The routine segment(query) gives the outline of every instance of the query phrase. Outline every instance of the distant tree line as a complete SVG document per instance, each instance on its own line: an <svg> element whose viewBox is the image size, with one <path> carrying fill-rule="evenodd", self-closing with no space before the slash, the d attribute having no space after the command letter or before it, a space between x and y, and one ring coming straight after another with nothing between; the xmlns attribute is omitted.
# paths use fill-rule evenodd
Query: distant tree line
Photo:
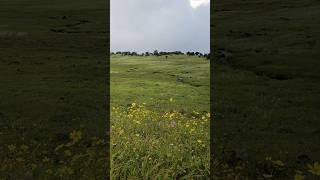
<svg viewBox="0 0 320 180"><path fill-rule="evenodd" d="M154 50L153 52L148 52L140 53L127 51L123 51L111 52L111 55L115 55L130 56L164 56L168 57L170 55L183 55L194 56L203 57L209 60L210 58L210 53L205 54L198 52L189 52L184 53L180 51L163 52L163 51Z"/></svg>

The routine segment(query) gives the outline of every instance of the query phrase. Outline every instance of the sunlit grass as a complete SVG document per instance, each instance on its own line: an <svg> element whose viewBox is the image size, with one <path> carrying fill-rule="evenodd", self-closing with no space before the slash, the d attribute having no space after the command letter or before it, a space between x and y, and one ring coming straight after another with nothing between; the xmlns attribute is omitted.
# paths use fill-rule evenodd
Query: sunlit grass
<svg viewBox="0 0 320 180"><path fill-rule="evenodd" d="M188 179L198 177L209 178L209 125L210 113L202 114L198 112L194 112L187 114L175 111L167 112L156 112L136 103L132 103L128 108L112 107L111 114L111 140L112 172L111 174L113 179L125 179L129 178L143 179L152 177L165 178L184 178Z"/></svg>

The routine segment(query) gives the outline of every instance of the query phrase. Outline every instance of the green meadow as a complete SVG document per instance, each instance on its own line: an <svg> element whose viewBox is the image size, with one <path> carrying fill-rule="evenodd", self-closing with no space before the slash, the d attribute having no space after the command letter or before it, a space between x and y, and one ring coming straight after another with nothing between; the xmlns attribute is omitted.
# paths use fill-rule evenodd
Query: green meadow
<svg viewBox="0 0 320 180"><path fill-rule="evenodd" d="M110 83L111 87L111 104L116 104L121 106L125 106L134 102L139 103L146 103L147 106L158 111L162 111L174 109L189 112L193 110L209 112L210 106L209 102L210 86L210 63L204 58L183 55L169 56L167 60L164 56L127 56L113 55L111 59ZM171 97L175 101L174 105L168 103Z"/></svg>
<svg viewBox="0 0 320 180"><path fill-rule="evenodd" d="M210 159L209 154L209 147L210 143L209 138L210 106L209 99L210 62L204 58L181 55L169 56L166 60L165 56L124 56L116 55L111 57L111 162L111 177L114 179L147 179L151 178L160 179L192 179L197 178L208 179L210 172L209 163Z"/></svg>
<svg viewBox="0 0 320 180"><path fill-rule="evenodd" d="M273 1L255 0L245 1L229 0L227 1L214 1L211 11L212 25L212 39L213 48L220 51L220 55L217 53L213 67L213 121L214 127L213 136L215 143L214 153L216 157L227 164L229 168L233 167L233 173L221 170L221 165L217 165L216 176L226 178L229 174L231 179L236 177L249 178L291 179L295 178L318 179L320 166L316 165L320 158L319 154L320 148L319 142L320 138L320 113L319 52L320 45L319 22L320 6L319 1L311 0L286 1L271 0ZM248 165L242 170L236 170L237 165L244 163Z"/></svg>
<svg viewBox="0 0 320 180"><path fill-rule="evenodd" d="M107 117L107 108L108 80L106 76L108 71L107 52L107 16L106 1L102 0L89 1L85 0L74 1L68 0L48 1L2 0L0 4L0 80L1 84L0 95L0 179L59 179L63 178L75 179L106 178L107 153L108 149L106 145Z"/></svg>

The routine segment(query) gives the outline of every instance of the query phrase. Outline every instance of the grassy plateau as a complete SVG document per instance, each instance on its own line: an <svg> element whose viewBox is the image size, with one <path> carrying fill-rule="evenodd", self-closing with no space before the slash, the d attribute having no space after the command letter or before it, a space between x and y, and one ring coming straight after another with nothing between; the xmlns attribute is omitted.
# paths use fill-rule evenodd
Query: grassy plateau
<svg viewBox="0 0 320 180"><path fill-rule="evenodd" d="M137 56L120 56L116 55L111 57L111 157L112 161L111 170L112 179L193 179L197 178L204 179L208 179L210 172L209 163L210 159L209 154L209 134L210 110L209 95L210 65L209 61L204 58L184 56L184 55L164 57L150 56L145 57Z"/></svg>

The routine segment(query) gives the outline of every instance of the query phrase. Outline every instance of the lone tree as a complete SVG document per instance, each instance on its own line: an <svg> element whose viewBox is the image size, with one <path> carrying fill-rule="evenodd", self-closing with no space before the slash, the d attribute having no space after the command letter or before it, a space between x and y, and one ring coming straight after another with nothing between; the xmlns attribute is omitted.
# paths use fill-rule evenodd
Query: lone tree
<svg viewBox="0 0 320 180"><path fill-rule="evenodd" d="M156 51L155 49L153 54L156 56L159 56L159 54L157 50Z"/></svg>

